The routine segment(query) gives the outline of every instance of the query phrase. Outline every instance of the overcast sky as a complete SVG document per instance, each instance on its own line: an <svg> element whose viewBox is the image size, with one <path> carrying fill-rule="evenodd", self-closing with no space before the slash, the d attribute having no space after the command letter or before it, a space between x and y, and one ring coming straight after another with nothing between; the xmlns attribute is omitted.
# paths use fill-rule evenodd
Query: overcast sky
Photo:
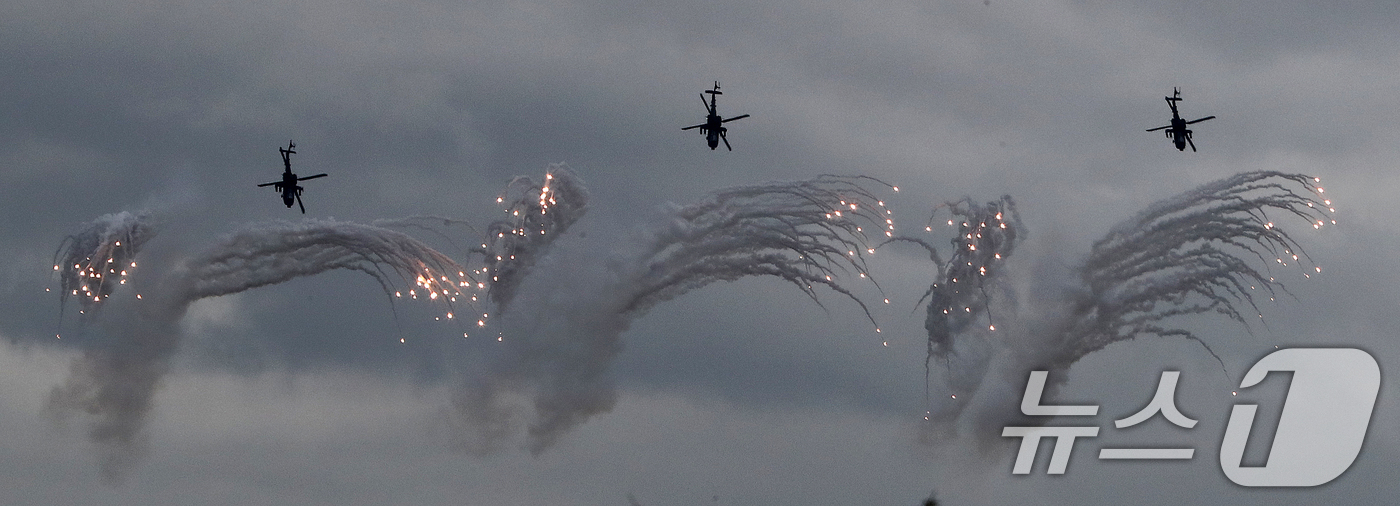
<svg viewBox="0 0 1400 506"><path fill-rule="evenodd" d="M1400 157L1400 5L1393 2L983 2L505 2L49 2L14 0L0 4L0 249L0 412L0 504L629 504L658 505L917 504L935 489L942 504L1176 504L1381 503L1396 495L1400 447L1396 381L1400 236L1396 165ZM884 332L877 337L853 303L824 292L826 311L780 280L750 279L710 286L657 307L631 324L610 372L619 392L616 407L583 423L537 457L513 440L486 456L461 450L445 418L460 372L490 353L488 341L463 340L423 305L389 306L375 281L359 273L335 272L196 303L181 323L186 339L148 417L146 452L118 485L104 480L80 424L61 428L44 414L45 399L83 347L102 341L101 319L60 318L50 258L64 237L107 212L152 210L163 226L142 269L167 267L247 223L303 218L258 184L276 179L287 139L296 140L295 171L331 175L305 184L307 216L363 222L414 215L452 216L482 225L496 216L495 197L514 174L541 176L550 163L565 162L592 190L591 211L573 232L595 243L638 233L665 202L690 203L719 188L832 173L871 175L901 187L890 199L902 231L919 231L933 206L962 196L1016 198L1028 232L1011 273L1026 277L1076 264L1096 237L1153 201L1241 171L1274 170L1318 175L1337 205L1339 226L1296 233L1325 273L1289 287L1297 297L1264 308L1268 324L1248 331L1221 318L1194 321L1229 373L1196 343L1151 337L1118 344L1077 363L1061 396L1101 404L1100 427L1145 405L1162 370L1182 370L1179 406L1201 423L1189 432L1165 425L1079 444L1065 476L1011 476L1017 441L926 438L922 310L913 303L932 280L933 268L919 250L882 251L873 269L893 303L875 311ZM1384 385L1363 453L1351 470L1331 484L1308 490L1256 490L1235 486L1221 473L1216 452L1242 372L1276 345L1362 347L1380 361ZM727 125L734 151L708 149L701 135L679 128L704 121L698 93L721 81L720 114L753 116ZM1198 449L1191 462L1108 463L1091 457L1100 445L1170 445L1186 440ZM1179 152L1157 131L1171 116L1161 97L1181 87L1183 117L1218 116L1194 127L1197 152ZM463 257L435 235L417 234L450 255Z"/></svg>

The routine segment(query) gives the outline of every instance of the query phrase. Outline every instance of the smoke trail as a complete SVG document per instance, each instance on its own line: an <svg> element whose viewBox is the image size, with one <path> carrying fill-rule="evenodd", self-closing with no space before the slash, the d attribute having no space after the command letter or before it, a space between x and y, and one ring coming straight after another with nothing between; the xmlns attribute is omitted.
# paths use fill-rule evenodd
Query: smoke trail
<svg viewBox="0 0 1400 506"><path fill-rule="evenodd" d="M490 450L523 423L527 426L528 447L537 454L550 446L559 436L596 414L609 411L617 400L609 369L621 346L619 338L633 320L655 305L716 282L736 280L748 276L771 276L792 284L820 305L816 286L824 286L856 303L870 319L869 307L841 282L844 277L871 281L864 258L875 251L868 235L890 237L895 229L891 211L860 183L871 178L824 176L809 181L773 183L720 190L698 204L665 208L655 225L633 240L569 240L555 246L521 283L511 310L502 314L503 354L490 370L459 391L454 399L465 445Z"/></svg>
<svg viewBox="0 0 1400 506"><path fill-rule="evenodd" d="M886 242L908 242L920 245L929 252L930 258L938 267L938 276L915 305L929 301L926 311L925 328L928 333L926 367L935 358L947 360L954 351L953 335L966 331L972 323L987 314L989 331L995 331L995 325L990 313L990 297L987 290L1001 272L1001 267L1014 251L1018 232L1021 228L1014 201L1008 194L980 206L969 197L937 207L929 222L936 218L938 209L947 208L952 216L946 225L958 227L958 234L950 240L954 254L946 264L942 261L935 247L920 239L903 236L895 237ZM931 232L934 228L931 224L924 229Z"/></svg>
<svg viewBox="0 0 1400 506"><path fill-rule="evenodd" d="M930 401L929 383L932 373L932 363L937 359L949 368L948 383L956 388L979 382L988 357L984 346L953 341L955 336L965 332L985 314L987 333L996 331L995 321L992 316L989 286L995 289L1005 263L1015 250L1019 232L1023 233L1014 200L1007 194L997 200L979 204L968 197L936 207L925 229L926 233L935 231L933 223L941 209L947 208L951 216L947 221L948 226L957 228L957 235L951 238L952 256L946 264L942 261L937 249L922 239L897 235L886 242L906 242L919 245L929 253L930 259L938 268L936 279L915 304L928 301L924 326L928 335L925 362L925 403ZM971 379L961 372L956 379L950 371L954 365L952 358L959 348L963 350L956 365L960 369L973 371Z"/></svg>
<svg viewBox="0 0 1400 506"><path fill-rule="evenodd" d="M331 221L259 224L237 231L169 272L114 325L120 339L87 350L74 364L69 380L52 391L48 408L58 414L86 413L90 437L101 448L103 473L115 478L140 451L145 413L180 341L177 323L192 302L340 268L365 272L397 298L412 279L407 295L448 305L481 303L486 290L498 309L501 350L453 399L466 439L490 447L525 426L530 449L541 452L574 426L612 408L616 398L609 370L629 323L656 305L712 283L766 275L791 283L820 306L819 285L855 302L874 323L868 305L844 283L854 277L872 282L865 260L877 247L870 238L921 243L940 270L928 292L929 354L964 370L954 388L969 388L972 397L1000 395L999 385L986 383L987 371L998 371L1003 383L1032 367L1064 371L1086 354L1137 335L1198 337L1164 323L1174 316L1215 312L1246 323L1245 306L1257 310L1253 293L1287 293L1269 272L1268 259L1284 266L1307 258L1293 238L1269 220L1269 213L1293 214L1320 228L1329 220L1330 201L1293 190L1297 185L1317 196L1324 192L1305 176L1266 172L1240 174L1154 204L1097 242L1078 271L1083 287L1063 287L1064 310L998 339L953 339L973 332L983 313L990 323L975 335L1001 331L992 317L988 284L999 276L1023 229L1010 197L980 205L969 199L946 204L959 231L947 263L924 241L896 236L892 213L864 184L871 178L824 176L811 180L724 189L693 205L667 207L639 237L610 241L565 235L587 209L588 192L569 170L555 165L540 184L518 177L499 199L509 217L489 225L479 250L484 266L471 270L404 234L378 227ZM145 216L122 213L102 217L82 233L69 238L56 263L67 296L78 288L86 305L108 299L114 286L90 281L118 274L109 265L130 265L142 244L156 233ZM425 220L395 220L380 224L422 228ZM957 418L967 404L961 402L948 411Z"/></svg>
<svg viewBox="0 0 1400 506"><path fill-rule="evenodd" d="M357 270L375 278L387 294L404 295L399 286L414 282L406 295L449 304L481 302L487 289L502 318L498 340L504 342L473 384L455 393L460 418L490 446L521 427L512 399L523 396L531 405L526 427L531 450L542 451L569 429L612 406L616 397L609 370L623 331L650 308L708 284L751 276L771 276L792 284L820 305L818 285L852 300L874 324L868 305L842 283L848 278L871 280L865 258L875 252L870 235L882 239L894 236L893 214L863 183L879 181L865 177L824 176L808 181L740 187L719 191L697 204L664 208L656 225L633 240L621 240L601 249L581 238L554 244L587 210L588 192L568 169L553 165L542 184L518 177L498 200L510 217L488 225L481 249L483 267L472 271L402 233L374 226L319 220L255 224L228 236L170 271L121 317L109 346L89 349L74 364L70 378L50 394L49 409L59 415L86 414L90 438L101 448L103 473L116 478L140 451L145 414L180 342L178 322L193 301L238 292L335 269ZM385 225L423 228L434 222L427 218L379 222Z"/></svg>
<svg viewBox="0 0 1400 506"><path fill-rule="evenodd" d="M1266 292L1271 300L1288 289L1271 274L1270 263L1286 267L1292 262L1302 268L1305 279L1322 269L1312 264L1300 245L1269 218L1270 212L1304 219L1316 230L1331 222L1332 202L1321 197L1320 178L1275 172L1248 172L1226 178L1153 204L1132 219L1115 226L1109 234L1095 243L1080 272L1088 293L1073 313L1073 322L1064 333L1063 353L1048 365L1065 368L1084 356L1110 344L1140 335L1177 336L1201 342L1197 336L1186 330L1163 325L1163 321L1174 316L1215 312L1250 327L1246 314L1262 318L1253 294ZM1300 195L1286 183L1299 185L1308 193ZM1251 265L1250 257L1262 261L1262 266ZM1252 311L1243 314L1241 305L1247 305Z"/></svg>
<svg viewBox="0 0 1400 506"><path fill-rule="evenodd" d="M481 252L485 263L484 271L491 279L490 296L501 311L505 310L514 296L517 285L552 242L586 213L589 193L580 180L563 164L551 164L542 184L537 184L527 176L519 176L513 179L495 202L505 204L504 211L509 217L489 223Z"/></svg>
<svg viewBox="0 0 1400 506"><path fill-rule="evenodd" d="M408 296L416 299L421 294L431 300L443 299L450 307L465 289L470 293L484 288L484 284L467 274L466 269L448 257L405 234L369 225L313 219L297 223L283 222L258 224L226 237L217 245L187 262L177 276L175 302L186 304L202 298L225 295L336 269L345 269L363 272L375 278L386 292L401 298L404 294L392 287L412 281L417 288L408 290Z"/></svg>
<svg viewBox="0 0 1400 506"><path fill-rule="evenodd" d="M1202 344L1212 356L1216 356L1195 333L1168 324L1174 316L1219 313L1250 328L1251 315L1263 319L1254 296L1265 293L1271 301L1287 288L1272 274L1272 266L1301 268L1304 278L1320 272L1291 235L1272 221L1271 214L1301 218L1317 229L1330 222L1334 210L1315 177L1275 172L1248 172L1225 178L1155 203L1131 219L1114 226L1106 236L1096 242L1076 272L1082 286L1060 286L1057 301L1066 301L1042 321L1017 322L1022 329L1000 340L972 340L964 343L975 356L949 365L958 372L951 385L960 402L979 396L993 397L998 404L1015 405L1012 400L998 398L1006 394L1019 395L1028 370L1050 370L1053 388L1067 379L1064 374L1079 359L1114 343L1145 335L1184 337ZM983 405L972 417L1006 417L1005 406ZM969 402L943 403L948 410L936 416L959 419ZM1002 427L984 420L963 420L973 427ZM930 341L949 339L930 328ZM996 382L987 382L990 370L997 370Z"/></svg>
<svg viewBox="0 0 1400 506"><path fill-rule="evenodd" d="M428 215L418 215L396 219L377 219L370 222L371 226L383 228L392 228L416 230L426 232L434 235L450 244L453 249L463 257L469 257L473 255L484 255L484 248L465 246L459 242L460 238L449 234L447 228L454 226L464 226L476 236L481 235L469 221L454 218Z"/></svg>
<svg viewBox="0 0 1400 506"><path fill-rule="evenodd" d="M89 438L99 447L101 471L109 479L119 479L128 465L139 457L144 439L143 426L155 392L181 339L177 324L191 303L203 298L225 295L336 269L347 269L366 273L378 281L386 294L403 295L396 287L412 280L411 298L423 297L447 305L450 319L458 297L478 298L472 293L485 289L485 284L466 274L466 269L406 234L376 227L326 220L310 220L299 223L276 222L254 225L226 237L210 248L168 273L155 290L146 293L113 329L120 339L105 346L89 348L74 363L68 380L50 393L47 410L63 418L82 412L87 417ZM485 326L484 318L477 321L477 326Z"/></svg>
<svg viewBox="0 0 1400 506"><path fill-rule="evenodd" d="M70 296L78 297L84 314L108 297L118 286L126 284L128 275L136 266L134 260L143 245L158 232L148 212L134 213L124 212L103 215L90 223L83 231L65 238L56 252L53 269L60 274L60 299L63 307Z"/></svg>
<svg viewBox="0 0 1400 506"><path fill-rule="evenodd" d="M644 252L646 276L638 280L623 311L639 315L655 304L718 281L731 281L747 276L773 276L793 284L821 306L813 285L823 285L858 304L874 324L866 304L834 280L841 275L853 273L864 279L870 278L864 256L875 252L864 229L870 227L889 237L895 228L891 212L882 201L858 184L860 179L880 182L872 178L824 176L809 181L740 187L717 192L703 202L672 210L668 225L657 231L649 247Z"/></svg>

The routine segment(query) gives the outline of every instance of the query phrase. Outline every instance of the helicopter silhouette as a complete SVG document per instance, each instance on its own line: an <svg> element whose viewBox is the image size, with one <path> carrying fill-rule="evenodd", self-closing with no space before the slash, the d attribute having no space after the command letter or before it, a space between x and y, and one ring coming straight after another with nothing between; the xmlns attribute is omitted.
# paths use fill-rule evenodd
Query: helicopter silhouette
<svg viewBox="0 0 1400 506"><path fill-rule="evenodd" d="M702 103L707 109L708 114L705 123L682 128L684 130L700 128L701 133L706 134L709 147L713 150L717 148L718 144L722 139L728 150L733 151L727 140L727 128L720 124L748 117L749 115L745 114L725 119L718 115L715 101L717 95L721 94L719 82L715 81L714 89L702 92L711 95L709 103L705 104L704 94L701 95Z"/></svg>
<svg viewBox="0 0 1400 506"><path fill-rule="evenodd" d="M1169 125L1145 130L1148 132L1165 129L1166 138L1172 139L1178 151L1183 151L1188 144L1195 153L1196 148L1191 140L1192 130L1187 129L1186 125L1192 124L1216 118L1216 116L1210 116L1190 121L1181 120L1175 103L1183 100L1180 96L1179 88L1174 88L1174 97L1164 97L1172 111L1173 117Z"/></svg>
<svg viewBox="0 0 1400 506"><path fill-rule="evenodd" d="M285 168L281 181L258 184L257 187L273 186L276 191L280 192L285 205L290 208L294 201L300 207L302 214L306 212L301 200L301 195L304 188L296 184L296 182L328 176L324 173L300 178L295 174L291 172L290 163L290 155L295 153L295 144L289 140L289 146L285 148L278 148L283 159Z"/></svg>

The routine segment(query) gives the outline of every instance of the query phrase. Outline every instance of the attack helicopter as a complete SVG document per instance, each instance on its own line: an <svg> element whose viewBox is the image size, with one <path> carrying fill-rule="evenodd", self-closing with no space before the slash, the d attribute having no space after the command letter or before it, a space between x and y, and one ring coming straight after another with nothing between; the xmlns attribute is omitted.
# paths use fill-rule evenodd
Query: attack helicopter
<svg viewBox="0 0 1400 506"><path fill-rule="evenodd" d="M1179 88L1174 88L1174 97L1164 97L1172 111L1173 117L1169 125L1145 130L1148 132L1166 129L1165 134L1167 138L1172 139L1177 149L1183 152L1188 143L1194 153L1196 149L1191 139L1192 131L1185 126L1196 123L1216 118L1213 115L1190 121L1186 121L1180 118L1176 103L1183 100L1180 96Z"/></svg>
<svg viewBox="0 0 1400 506"><path fill-rule="evenodd" d="M280 181L258 184L257 187L273 186L276 191L280 192L285 205L290 208L294 201L300 207L302 214L306 212L301 200L301 195L304 189L296 182L328 176L324 173L300 178L295 174L291 172L290 163L290 155L296 153L294 143L290 140L287 148L279 148L284 162L284 172Z"/></svg>
<svg viewBox="0 0 1400 506"><path fill-rule="evenodd" d="M727 140L727 128L720 124L748 117L749 113L724 119L717 113L716 96L722 94L719 82L715 81L714 89L710 90L705 90L701 96L703 105L707 108L708 113L705 123L682 128L684 130L700 128L701 133L706 134L709 147L713 150L717 148L718 144L722 139L728 150L733 151ZM711 94L708 104L705 103L704 94Z"/></svg>

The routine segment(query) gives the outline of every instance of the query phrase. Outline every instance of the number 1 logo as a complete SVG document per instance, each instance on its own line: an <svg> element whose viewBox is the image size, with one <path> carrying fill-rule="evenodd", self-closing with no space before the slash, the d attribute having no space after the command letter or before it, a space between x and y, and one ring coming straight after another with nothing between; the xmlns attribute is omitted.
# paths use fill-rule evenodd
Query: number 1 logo
<svg viewBox="0 0 1400 506"><path fill-rule="evenodd" d="M1293 375L1266 465L1259 467L1241 467L1241 463L1258 405L1238 404L1233 407L1222 442L1219 455L1222 470L1232 482L1247 487L1312 487L1330 482L1348 469L1359 454L1377 398L1380 384L1380 371L1376 360L1364 350L1346 348L1291 348L1277 351L1264 357L1247 372L1240 385L1242 389L1258 385L1270 371L1291 371Z"/></svg>

